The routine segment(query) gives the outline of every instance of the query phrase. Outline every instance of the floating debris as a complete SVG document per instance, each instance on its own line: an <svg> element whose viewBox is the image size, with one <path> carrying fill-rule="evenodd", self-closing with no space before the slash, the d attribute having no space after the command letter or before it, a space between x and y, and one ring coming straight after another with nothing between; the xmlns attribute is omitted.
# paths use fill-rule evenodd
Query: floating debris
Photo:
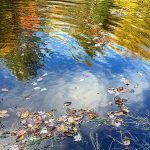
<svg viewBox="0 0 150 150"><path fill-rule="evenodd" d="M47 88L43 88L42 87L41 92L47 91Z"/></svg>
<svg viewBox="0 0 150 150"><path fill-rule="evenodd" d="M122 119L112 119L111 121L111 125L116 127L120 127L123 121Z"/></svg>
<svg viewBox="0 0 150 150"><path fill-rule="evenodd" d="M6 114L9 112L6 110L0 110L0 118L9 117L9 114Z"/></svg>
<svg viewBox="0 0 150 150"><path fill-rule="evenodd" d="M41 88L39 87L34 87L34 90L39 90Z"/></svg>
<svg viewBox="0 0 150 150"><path fill-rule="evenodd" d="M123 82L124 84L128 86L129 84L130 86L129 80L125 79Z"/></svg>
<svg viewBox="0 0 150 150"><path fill-rule="evenodd" d="M45 73L41 76L44 77L48 75L48 73Z"/></svg>
<svg viewBox="0 0 150 150"><path fill-rule="evenodd" d="M21 113L20 118L21 120L27 118L29 115L29 111L25 111Z"/></svg>
<svg viewBox="0 0 150 150"><path fill-rule="evenodd" d="M80 78L80 81L84 81L83 77L81 80Z"/></svg>
<svg viewBox="0 0 150 150"><path fill-rule="evenodd" d="M37 86L37 82L33 82L32 84L33 86Z"/></svg>
<svg viewBox="0 0 150 150"><path fill-rule="evenodd" d="M76 141L77 142L82 140L81 134L78 134L74 136L74 141Z"/></svg>
<svg viewBox="0 0 150 150"><path fill-rule="evenodd" d="M113 94L118 92L119 93L123 93L128 92L128 89L123 87L118 87L120 88L110 88L108 89L108 93Z"/></svg>
<svg viewBox="0 0 150 150"><path fill-rule="evenodd" d="M97 113L93 111L89 111L91 112L88 112L88 115L89 119L96 119L98 115L97 114Z"/></svg>
<svg viewBox="0 0 150 150"><path fill-rule="evenodd" d="M66 102L65 101L64 106L69 106L73 103L71 102Z"/></svg>
<svg viewBox="0 0 150 150"><path fill-rule="evenodd" d="M25 95L25 100L30 100L32 96L30 95L26 96Z"/></svg>
<svg viewBox="0 0 150 150"><path fill-rule="evenodd" d="M15 145L9 147L9 150L20 150L19 145L15 144Z"/></svg>
<svg viewBox="0 0 150 150"><path fill-rule="evenodd" d="M6 88L3 88L2 87L1 92L7 92L10 91Z"/></svg>
<svg viewBox="0 0 150 150"><path fill-rule="evenodd" d="M125 136L123 140L123 144L126 146L130 145L130 138L126 136Z"/></svg>
<svg viewBox="0 0 150 150"><path fill-rule="evenodd" d="M41 77L37 79L37 82L39 82L43 80L43 78Z"/></svg>

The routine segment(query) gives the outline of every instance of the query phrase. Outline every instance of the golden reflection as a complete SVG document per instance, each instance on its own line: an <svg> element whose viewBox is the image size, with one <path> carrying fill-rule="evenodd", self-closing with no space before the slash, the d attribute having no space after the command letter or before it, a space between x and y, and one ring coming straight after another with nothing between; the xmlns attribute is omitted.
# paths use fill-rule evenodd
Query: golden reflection
<svg viewBox="0 0 150 150"><path fill-rule="evenodd" d="M150 61L150 25L150 5L149 0L139 1L141 0L131 0L127 3L124 1L115 0L115 6L119 8L127 8L126 15L119 20L119 26L115 27L112 32L117 38L112 40L115 42L119 45L120 45L126 48L131 51L134 55L137 55L142 57Z"/></svg>
<svg viewBox="0 0 150 150"><path fill-rule="evenodd" d="M139 56L149 61L150 61L150 9L150 5L149 0L123 0L80 0L58 1L50 1L36 0L32 1L28 0L24 1L23 0L13 1L8 2L4 0L1 0L0 5L0 14L1 18L0 25L0 57L4 59L4 61L7 66L16 77L21 80L30 78L32 75L36 76L37 69L42 66L40 62L42 55L40 50L37 46L41 41L36 39L33 35L34 32L40 31L49 36L51 36L51 30L54 29L59 32L60 31L67 33L71 37L78 41L78 44L83 47L83 49L88 56L92 59L94 58L96 52L99 51L103 55L103 49L94 48L94 44L87 44L100 30L104 31L108 31L112 34L110 38L111 42L121 46L131 52L133 57ZM80 51L78 54L82 61L89 66L93 66L91 62L83 56L80 56ZM121 55L122 53L120 49L110 44L113 49ZM72 57L78 61L78 57L72 53Z"/></svg>

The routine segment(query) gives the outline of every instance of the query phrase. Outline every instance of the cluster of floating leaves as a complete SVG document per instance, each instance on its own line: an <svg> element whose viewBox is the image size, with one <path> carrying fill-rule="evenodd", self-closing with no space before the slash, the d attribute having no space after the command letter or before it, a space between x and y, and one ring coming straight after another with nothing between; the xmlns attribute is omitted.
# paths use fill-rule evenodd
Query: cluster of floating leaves
<svg viewBox="0 0 150 150"><path fill-rule="evenodd" d="M15 148L17 144L18 145L18 149L22 149L27 146L29 142L54 137L57 139L64 139L67 137L73 137L75 142L83 140L79 132L79 124L84 120L82 119L87 119L91 120L96 118L98 115L93 110L89 110L81 109L77 110L69 108L67 108L66 111L65 115L63 115L59 117L55 117L53 113L54 112L45 112L41 111L39 112L35 112L23 111L20 116L20 124L19 130L15 131L14 130L11 134L15 136L16 136L16 141ZM67 102L63 105L67 106L71 105L71 102Z"/></svg>
<svg viewBox="0 0 150 150"><path fill-rule="evenodd" d="M18 150L23 149L28 146L29 143L32 142L45 139L53 138L61 140L66 138L68 137L73 138L75 142L83 140L82 139L82 137L80 133L80 124L85 121L93 121L100 120L101 118L94 110L84 109L75 109L68 107L73 103L71 102L65 102L64 105L66 108L65 114L61 116L55 118L54 111L46 112L41 111L39 112L22 111L19 116L20 124L19 129L10 133L12 135L16 137L16 143L15 145L10 147L10 150ZM108 93L113 94L115 94L114 100L114 104L118 107L117 111L112 111L107 113L107 117L103 123L103 124L108 125L110 125L116 128L118 128L125 123L123 117L129 113L129 109L126 106L126 102L129 100L119 97L120 93L130 92L128 91L130 90L124 87L118 87L116 88L110 88L108 89ZM128 146L131 142L129 137L128 136L124 136L122 143L124 146ZM0 113L0 118L3 118L9 116L7 110L1 110ZM127 86L131 84L129 82L127 79L123 79L123 83ZM4 92L8 92L9 91L5 89L1 90ZM145 121L148 122L146 125L150 122L149 121Z"/></svg>

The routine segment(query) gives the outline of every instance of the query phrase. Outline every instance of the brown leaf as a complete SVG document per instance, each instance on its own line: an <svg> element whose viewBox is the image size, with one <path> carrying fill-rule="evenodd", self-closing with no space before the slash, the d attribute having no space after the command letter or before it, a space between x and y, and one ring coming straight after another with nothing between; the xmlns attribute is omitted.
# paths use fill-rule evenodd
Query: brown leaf
<svg viewBox="0 0 150 150"><path fill-rule="evenodd" d="M68 131L68 127L65 125L59 125L58 127L57 125L57 130L60 131L64 132L67 131Z"/></svg>
<svg viewBox="0 0 150 150"><path fill-rule="evenodd" d="M89 112L88 115L89 119L93 119L97 118L97 114L94 112Z"/></svg>
<svg viewBox="0 0 150 150"><path fill-rule="evenodd" d="M21 140L24 139L24 135L26 132L26 130L20 130L17 134L17 140Z"/></svg>
<svg viewBox="0 0 150 150"><path fill-rule="evenodd" d="M125 108L125 107L121 109L124 114L127 114L129 112L128 108Z"/></svg>
<svg viewBox="0 0 150 150"><path fill-rule="evenodd" d="M68 137L72 137L73 136L73 132L69 131L66 131L65 130L64 135Z"/></svg>
<svg viewBox="0 0 150 150"><path fill-rule="evenodd" d="M28 117L29 115L29 111L25 111L21 113L20 119L24 119Z"/></svg>
<svg viewBox="0 0 150 150"><path fill-rule="evenodd" d="M130 138L126 136L125 135L123 142L124 145L126 146L130 145Z"/></svg>
<svg viewBox="0 0 150 150"><path fill-rule="evenodd" d="M74 115L77 111L73 109L67 108L66 111L67 114L70 115Z"/></svg>
<svg viewBox="0 0 150 150"><path fill-rule="evenodd" d="M115 117L116 116L121 116L125 114L121 111L119 112L114 112Z"/></svg>
<svg viewBox="0 0 150 150"><path fill-rule="evenodd" d="M124 104L122 99L118 96L117 95L114 99L115 103L116 104L120 106Z"/></svg>
<svg viewBox="0 0 150 150"><path fill-rule="evenodd" d="M67 106L71 105L73 103L71 102L65 102L64 105Z"/></svg>
<svg viewBox="0 0 150 150"><path fill-rule="evenodd" d="M5 110L1 110L0 113L0 118L8 117L10 115L6 113L9 111Z"/></svg>
<svg viewBox="0 0 150 150"><path fill-rule="evenodd" d="M126 79L122 82L124 82L124 84L128 86L129 84L130 86L129 80Z"/></svg>

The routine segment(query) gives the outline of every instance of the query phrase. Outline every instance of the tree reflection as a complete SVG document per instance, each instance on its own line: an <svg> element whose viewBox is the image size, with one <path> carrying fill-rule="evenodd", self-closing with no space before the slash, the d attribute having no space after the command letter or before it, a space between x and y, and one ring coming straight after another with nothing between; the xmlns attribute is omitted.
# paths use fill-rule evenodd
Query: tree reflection
<svg viewBox="0 0 150 150"><path fill-rule="evenodd" d="M10 70L13 75L19 80L29 79L29 78L37 75L37 70L42 67L43 62L42 64L41 58L43 57L40 51L39 50L38 43L39 43L38 39L33 36L32 35L33 32L39 30L37 29L40 24L36 11L37 9L35 3L35 2L28 1L24 2L20 1L2 1L2 5L0 5L1 13L1 19L0 26L1 30L0 52L0 56L4 61L6 65Z"/></svg>
<svg viewBox="0 0 150 150"><path fill-rule="evenodd" d="M92 0L84 1L86 0L77 1L79 0L61 1L46 1L40 0L34 1L26 0L28 1L18 0L11 1L1 0L0 10L0 36L1 34L0 43L0 56L4 61L7 66L11 71L19 80L28 79L32 76L36 76L37 70L43 66L42 60L44 56L41 51L39 45L43 41L33 36L33 33L40 31L43 32L49 36L51 36L52 30L64 32L77 41L79 45L83 48L84 52L87 56L80 52L76 56L72 53L72 57L78 61L82 58L82 63L83 62L89 66L93 65L89 60L89 58L93 60L97 52L103 55L105 48L95 48L93 44L87 44L87 42L92 41L93 37L100 31L108 31L112 33L115 37L110 37L112 42L124 47L132 52L135 56L139 55L145 59L150 60L150 56L149 49L150 45L149 38L150 34L149 29L150 20L149 11L149 1L147 0L142 1L138 0L134 1L107 0ZM118 16L111 13L111 9L119 10L123 8L127 9L126 15L122 16ZM121 50L111 45L118 53ZM74 53L76 51L73 47Z"/></svg>

